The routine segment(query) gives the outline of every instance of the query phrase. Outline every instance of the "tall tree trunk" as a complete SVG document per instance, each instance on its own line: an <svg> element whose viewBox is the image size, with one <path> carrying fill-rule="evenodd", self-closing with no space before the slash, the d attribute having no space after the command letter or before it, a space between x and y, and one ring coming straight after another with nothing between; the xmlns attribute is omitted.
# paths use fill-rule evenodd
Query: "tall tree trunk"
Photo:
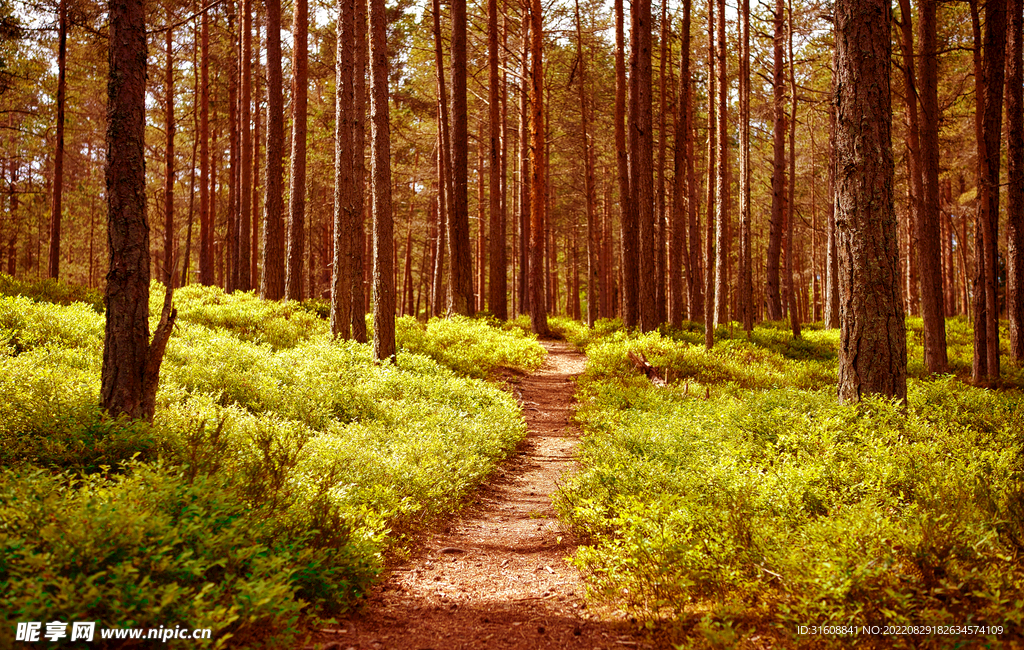
<svg viewBox="0 0 1024 650"><path fill-rule="evenodd" d="M164 266L161 278L167 287L174 287L174 140L175 134L173 52L172 29L167 29L165 33L165 137L165 170L164 203ZM168 11L168 20L170 23L170 12Z"/></svg>
<svg viewBox="0 0 1024 650"><path fill-rule="evenodd" d="M784 103L785 99L784 70L785 7L782 0L776 0L774 19L773 103L774 111L772 199L767 252L767 302L768 320L781 320L783 316L779 267L784 222L785 198L785 135L786 119Z"/></svg>
<svg viewBox="0 0 1024 650"><path fill-rule="evenodd" d="M68 20L67 0L59 0L58 39L58 68L56 138L52 190L48 268L48 277L59 279L62 210L65 112L66 96L66 63Z"/></svg>
<svg viewBox="0 0 1024 650"><path fill-rule="evenodd" d="M668 83L666 73L669 39L669 29L667 15L667 2L662 2L659 62L659 127L657 177L657 184L655 190L655 203L654 228L656 293L655 298L655 323L664 323L668 321L666 292L667 284L666 252L668 232L665 226L666 220L665 166L667 134L666 129L668 108L666 102Z"/></svg>
<svg viewBox="0 0 1024 650"><path fill-rule="evenodd" d="M531 330L540 337L548 335L547 312L544 290L544 257L546 238L546 180L544 100L543 43L543 21L541 0L531 0L530 14L531 20L531 46L530 50L531 68L530 82L531 86L531 172L530 273L530 302Z"/></svg>
<svg viewBox="0 0 1024 650"><path fill-rule="evenodd" d="M587 324L592 327L599 316L599 307L603 288L600 283L601 271L598 252L599 242L598 230L599 226L596 208L593 149L590 138L590 106L587 100L586 77L586 61L583 50L581 21L578 0L575 0L575 17L577 37L577 57L579 68L579 96L581 115L582 138L584 162L584 177L585 203L587 219Z"/></svg>
<svg viewBox="0 0 1024 650"><path fill-rule="evenodd" d="M282 55L281 44L281 0L266 0L267 20L267 105L266 192L264 219L263 273L260 286L260 294L264 299L278 300L284 297L285 271L285 236L283 206L283 163L284 141Z"/></svg>
<svg viewBox="0 0 1024 650"><path fill-rule="evenodd" d="M727 111L728 91L726 59L725 22L725 0L718 0L717 23L716 73L718 77L717 88L717 144L716 191L716 250L715 265L716 269L715 300L715 325L729 321L728 306L729 293L728 278L729 234L729 190L730 178L728 172L728 137L727 128L728 118Z"/></svg>
<svg viewBox="0 0 1024 650"><path fill-rule="evenodd" d="M739 13L740 29L739 101L740 115L739 137L740 153L740 195L739 200L740 222L739 296L740 314L744 330L749 333L753 331L754 311L751 246L752 242L750 198L751 194L750 145L750 48L749 33L750 11L749 0L742 0Z"/></svg>
<svg viewBox="0 0 1024 650"><path fill-rule="evenodd" d="M307 36L308 28L308 0L295 0L293 26L292 133L292 143L289 197L290 217L288 223L287 246L287 270L285 286L285 299L301 300L304 296L302 281L302 269L305 256L305 241L304 237L305 223L306 162L308 50Z"/></svg>
<svg viewBox="0 0 1024 650"><path fill-rule="evenodd" d="M337 25L336 96L333 240L333 269L331 289L331 330L334 337L347 338L351 337L353 278L352 265L353 229L352 188L354 184L354 146L350 124L353 118L354 88L355 3L360 0L339 0Z"/></svg>
<svg viewBox="0 0 1024 650"><path fill-rule="evenodd" d="M829 154L827 178L829 196L827 212L825 305L824 312L824 326L829 329L838 328L840 324L839 317L838 257L837 240L836 217L837 182L836 109L834 102L829 103ZM835 97L836 83L836 76L833 71L831 86L831 95ZM837 58L833 48L833 70L836 70Z"/></svg>
<svg viewBox="0 0 1024 650"><path fill-rule="evenodd" d="M656 295L657 280L656 276L655 227L653 173L653 141L651 35L651 0L633 0L630 12L630 73L629 78L630 100L629 131L629 184L635 212L635 233L638 243L636 250L639 260L624 260L627 270L637 274L638 301L637 314L641 331L652 331L657 328Z"/></svg>
<svg viewBox="0 0 1024 650"><path fill-rule="evenodd" d="M364 262L372 253L372 237L366 237L364 230L365 143L366 96L367 60L367 1L355 0L355 39L352 119L350 123L353 157L352 224L350 249L351 261L350 265L352 294L351 325L353 339L362 343L367 342L366 315L370 308L367 288L372 283L372 265Z"/></svg>
<svg viewBox="0 0 1024 650"><path fill-rule="evenodd" d="M984 45L980 71L976 69L977 114L981 115L978 145L979 177L979 200L978 219L981 233L978 258L975 295L984 297L984 307L980 310L976 297L975 344L976 349L973 375L975 382L994 381L1000 377L999 360L998 317L999 313L996 288L996 279L998 272L997 248L999 203L999 181L1006 26L1006 0L985 0ZM978 329L982 330L984 338L984 356L978 341ZM983 320L976 314L983 314Z"/></svg>
<svg viewBox="0 0 1024 650"><path fill-rule="evenodd" d="M912 17L909 0L899 0L901 16L899 25L901 33L900 46L904 63L903 68L905 87L905 97L908 119L907 145L908 151L909 192L908 209L908 237L910 244L908 252L912 258L918 255L919 222L923 197L919 115L913 40ZM920 285L919 275L920 261L911 259L907 276L908 290L909 313L913 315L917 314L920 303L919 289Z"/></svg>
<svg viewBox="0 0 1024 650"><path fill-rule="evenodd" d="M391 195L390 138L388 95L387 25L384 0L370 0L370 50L371 72L370 105L371 133L371 186L373 225L373 298L374 328L373 347L375 360L394 358L396 350L395 333L395 303L392 199Z"/></svg>
<svg viewBox="0 0 1024 650"><path fill-rule="evenodd" d="M899 287L899 265L893 193L894 167L891 144L890 57L891 53L889 1L885 0L838 0L835 10L837 61L837 132L838 210L837 219L839 259L840 317L839 400L852 403L871 393L906 400L906 339L904 313Z"/></svg>
<svg viewBox="0 0 1024 650"><path fill-rule="evenodd" d="M948 363L945 324L945 300L943 282L942 247L942 219L939 194L939 120L936 31L936 0L922 0L920 11L921 45L921 105L922 113L920 151L922 167L922 194L916 222L918 272L924 332L924 361L929 373L948 373ZM909 6L905 11L909 21Z"/></svg>
<svg viewBox="0 0 1024 650"><path fill-rule="evenodd" d="M630 164L625 127L627 90L625 68L625 48L623 0L615 0L616 45L615 54L616 85L614 125L619 181L619 190L621 239L622 305L622 319L626 327L634 327L639 323L638 302L639 285L638 214L631 187Z"/></svg>
<svg viewBox="0 0 1024 650"><path fill-rule="evenodd" d="M253 283L252 261L256 252L251 248L252 180L253 161L252 116L252 13L251 0L242 0L241 53L239 65L240 77L239 122L240 150L239 193L239 211L238 290L245 291L252 289Z"/></svg>
<svg viewBox="0 0 1024 650"><path fill-rule="evenodd" d="M239 147L238 98L238 70L236 66L240 61L240 49L236 44L234 3L228 3L227 15L228 31L233 56L228 58L228 129L229 139L228 186L228 204L225 216L226 225L225 240L225 290L231 293L237 289L239 258L239 224L240 220L239 207Z"/></svg>
<svg viewBox="0 0 1024 650"><path fill-rule="evenodd" d="M531 220L530 157L529 112L529 49L530 49L528 8L524 5L522 19L521 36L522 44L519 117L520 171L519 214L519 260L520 264L519 287L520 302L519 313L529 313L531 296L529 286L530 271L529 271L530 257L528 253L530 245L529 233Z"/></svg>
<svg viewBox="0 0 1024 650"><path fill-rule="evenodd" d="M691 111L689 93L689 22L690 0L684 0L684 15L681 39L681 54L675 118L675 142L673 156L673 193L669 255L669 293L670 297L668 319L672 327L681 327L683 316L684 295L692 295L692 272L690 260L687 252L686 231L689 203L688 187L686 171L686 145L691 135L687 131Z"/></svg>
<svg viewBox="0 0 1024 650"><path fill-rule="evenodd" d="M715 70L717 60L715 48L715 0L708 0L708 47L707 51L708 75L707 150L706 181L707 226L705 230L705 247L704 264L706 272L705 276L704 291L707 302L704 316L705 332L705 345L708 350L713 348L715 323L714 285L715 269L714 246L715 182L717 150L716 146L717 134L716 123L717 101L717 77Z"/></svg>
<svg viewBox="0 0 1024 650"><path fill-rule="evenodd" d="M255 289L258 282L261 253L259 245L260 227L260 158L260 135L261 113L259 100L260 94L258 79L258 74L254 74L252 96L253 100L252 120L253 124L251 141L252 147L251 165L252 181L250 208L250 219L252 240L250 254L250 260L249 289ZM259 68L260 50L259 27L255 24L256 50L252 67L255 73Z"/></svg>
<svg viewBox="0 0 1024 650"><path fill-rule="evenodd" d="M110 261L105 297L106 311L105 337L101 373L101 406L113 417L124 415L130 418L152 421L161 362L167 341L173 328L176 312L171 308L172 289L168 287L161 319L151 343L149 333L149 289L150 271L149 230L146 217L145 130L147 52L144 3L140 0L112 0L109 4L109 71L106 138L107 162L105 171Z"/></svg>
<svg viewBox="0 0 1024 650"><path fill-rule="evenodd" d="M466 0L452 0L452 35L451 39L452 75L452 118L451 167L453 186L453 200L449 208L450 221L448 229L451 285L449 310L455 314L472 315L474 311L474 299L468 204L468 122L467 99L467 15Z"/></svg>
<svg viewBox="0 0 1024 650"><path fill-rule="evenodd" d="M199 40L198 27L194 22L193 33L192 53L193 85L192 94L193 98L192 117L192 151L189 165L190 171L189 204L186 234L184 243L185 247L179 286L186 286L189 282L191 258L191 248L195 209L196 164L199 139L199 131L198 108L195 101L200 95L198 91L199 77L198 54ZM93 228L92 216L90 214L90 242L89 271L89 286L92 286L93 244L92 228Z"/></svg>
<svg viewBox="0 0 1024 650"><path fill-rule="evenodd" d="M704 288L702 276L700 228L698 210L698 187L695 170L694 133L693 113L694 113L693 85L691 77L691 0L684 0L683 41L681 48L681 84L685 80L685 87L680 91L685 93L684 127L685 167L687 194L687 220L689 231L689 282L687 295L688 319L695 322L704 318Z"/></svg>
<svg viewBox="0 0 1024 650"><path fill-rule="evenodd" d="M477 214L476 221L478 226L477 230L476 275L474 283L476 290L476 298L475 307L476 311L484 311L486 307L486 286L487 256L488 250L486 220L488 212L485 173L485 147L484 143L486 139L484 131L485 123L481 118L478 122L477 147Z"/></svg>
<svg viewBox="0 0 1024 650"><path fill-rule="evenodd" d="M499 83L499 52L498 23L499 19L497 0L488 0L489 125L489 142L490 146L489 171L490 202L489 209L490 233L490 270L488 302L492 315L501 320L508 320L507 300L507 268L503 197L501 142L501 87Z"/></svg>
<svg viewBox="0 0 1024 650"><path fill-rule="evenodd" d="M213 201L210 177L211 165L209 145L210 138L209 123L210 94L209 63L209 7L204 7L201 24L200 73L201 78L200 86L200 219L199 274L199 282L204 285L213 285L215 281L213 251Z"/></svg>
<svg viewBox="0 0 1024 650"><path fill-rule="evenodd" d="M795 218L795 184L796 180L795 163L795 139L797 120L797 93L793 46L793 27L792 0L790 0L788 8L789 19L788 24L788 48L790 88L792 107L789 126L789 181L787 185L787 197L785 205L786 239L785 277L787 285L789 317L793 338L800 338L800 315L797 307L797 299L794 283L794 270L796 253L794 244Z"/></svg>
<svg viewBox="0 0 1024 650"><path fill-rule="evenodd" d="M1008 0L1008 32L1010 44L1007 56L1007 99L1006 103L1008 143L1007 236L1007 315L1009 320L1010 356L1017 364L1024 364L1024 64L1021 59L1024 48L1024 19L1021 0Z"/></svg>

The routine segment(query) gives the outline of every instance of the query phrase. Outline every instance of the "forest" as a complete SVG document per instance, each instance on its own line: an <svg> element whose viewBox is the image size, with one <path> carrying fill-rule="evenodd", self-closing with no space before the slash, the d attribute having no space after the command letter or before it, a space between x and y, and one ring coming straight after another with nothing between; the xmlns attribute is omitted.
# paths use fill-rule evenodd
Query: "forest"
<svg viewBox="0 0 1024 650"><path fill-rule="evenodd" d="M1022 0L742 0L362 1L0 0L0 650L35 640L119 648L132 630L206 630L211 647L647 647L1015 647L1024 642L1024 15Z"/></svg>

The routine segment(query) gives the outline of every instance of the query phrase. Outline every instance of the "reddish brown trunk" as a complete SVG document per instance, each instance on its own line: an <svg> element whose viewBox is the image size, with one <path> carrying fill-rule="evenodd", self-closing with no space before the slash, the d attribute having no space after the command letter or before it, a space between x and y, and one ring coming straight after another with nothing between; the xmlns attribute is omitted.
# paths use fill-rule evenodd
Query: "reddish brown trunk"
<svg viewBox="0 0 1024 650"><path fill-rule="evenodd" d="M1024 37L1024 17L1021 0L1008 0L1009 26L1009 51L1007 55L1007 99L1006 103L1008 142L1007 237L1007 314L1009 322L1010 356L1018 364L1024 363L1024 62L1022 56Z"/></svg>
<svg viewBox="0 0 1024 650"><path fill-rule="evenodd" d="M165 285L173 288L174 282L174 168L174 141L175 133L173 55L172 30L168 29L165 34L165 133L166 137L165 152L164 220L164 266L161 278Z"/></svg>
<svg viewBox="0 0 1024 650"><path fill-rule="evenodd" d="M306 150L307 119L308 15L307 0L295 0L293 26L292 133L292 142L289 197L289 215L287 239L287 269L285 285L285 299L300 300L304 297L302 282L305 253L305 232Z"/></svg>
<svg viewBox="0 0 1024 650"><path fill-rule="evenodd" d="M783 48L784 30L784 7L783 0L776 0L774 22L773 103L774 111L772 197L767 254L767 306L768 320L781 320L783 316L779 270L783 232L785 205L785 134L786 120L784 104L784 52Z"/></svg>
<svg viewBox="0 0 1024 650"><path fill-rule="evenodd" d="M266 0L267 20L267 133L266 156L266 195L264 211L264 222L263 273L260 286L260 294L264 299L278 300L284 297L285 281L285 236L283 206L283 169L284 135L282 60L281 39L281 0Z"/></svg>
<svg viewBox="0 0 1024 650"><path fill-rule="evenodd" d="M66 62L68 19L67 0L60 0L58 12L58 68L56 136L52 190L48 276L52 278L59 278L62 210L65 114L66 94Z"/></svg>
<svg viewBox="0 0 1024 650"><path fill-rule="evenodd" d="M532 0L530 11L531 23L531 46L530 50L531 66L531 166L530 279L530 310L532 331L539 336L548 335L547 312L544 290L544 269L546 241L546 179L544 103L543 44L543 21L541 0Z"/></svg>

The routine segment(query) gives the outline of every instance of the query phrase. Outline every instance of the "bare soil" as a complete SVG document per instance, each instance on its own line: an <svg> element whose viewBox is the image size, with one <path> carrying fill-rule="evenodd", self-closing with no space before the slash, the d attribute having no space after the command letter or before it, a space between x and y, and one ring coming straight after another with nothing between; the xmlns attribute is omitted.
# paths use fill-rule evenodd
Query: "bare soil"
<svg viewBox="0 0 1024 650"><path fill-rule="evenodd" d="M577 544L558 522L550 500L562 475L573 467L579 432L572 423L574 378L584 370L585 357L563 342L545 341L549 354L543 367L513 386L521 401L529 432L512 458L504 464L461 513L430 532L408 560L390 568L361 609L315 636L315 647L331 650L450 650L471 649L652 648L662 645L615 612L590 608L584 599L585 587L576 569L567 563Z"/></svg>

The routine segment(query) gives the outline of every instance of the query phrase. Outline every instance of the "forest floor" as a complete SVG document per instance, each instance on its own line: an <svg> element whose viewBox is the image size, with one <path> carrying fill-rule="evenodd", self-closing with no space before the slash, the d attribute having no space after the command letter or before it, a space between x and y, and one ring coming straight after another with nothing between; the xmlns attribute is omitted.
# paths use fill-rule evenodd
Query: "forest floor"
<svg viewBox="0 0 1024 650"><path fill-rule="evenodd" d="M327 650L415 650L601 648L656 648L665 644L639 630L618 612L589 606L584 599L585 586L577 570L567 562L577 544L559 523L550 501L564 472L572 470L579 431L571 421L574 408L575 376L584 371L586 357L561 341L543 341L549 355L541 369L509 385L522 403L529 433L515 453L471 499L465 509L451 520L438 522L406 560L389 567L362 607L316 635L312 647Z"/></svg>

